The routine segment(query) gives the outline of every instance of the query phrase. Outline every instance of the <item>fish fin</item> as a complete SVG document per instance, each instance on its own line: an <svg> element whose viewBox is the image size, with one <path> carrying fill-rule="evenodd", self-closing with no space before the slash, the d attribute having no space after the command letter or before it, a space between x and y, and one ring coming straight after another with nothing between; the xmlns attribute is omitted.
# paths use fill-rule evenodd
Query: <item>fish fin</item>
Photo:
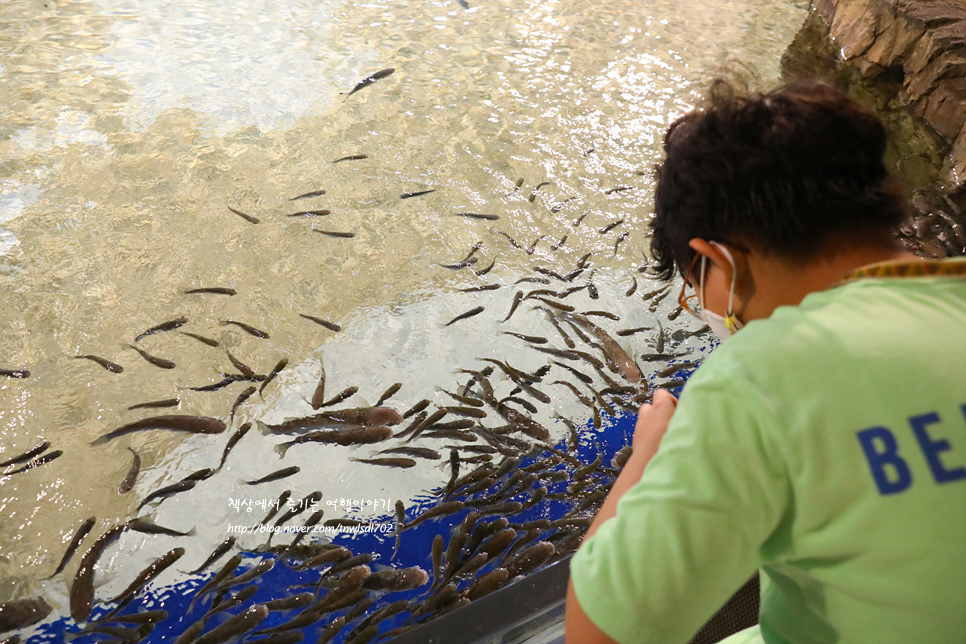
<svg viewBox="0 0 966 644"><path fill-rule="evenodd" d="M271 430L266 424L261 421L256 419L254 422L256 426L261 433L266 436L271 435Z"/></svg>
<svg viewBox="0 0 966 644"><path fill-rule="evenodd" d="M189 537L197 535L196 534L196 529L194 526L192 529L187 532L184 536L189 536Z"/></svg>
<svg viewBox="0 0 966 644"><path fill-rule="evenodd" d="M280 458L284 458L286 453L290 446L290 445L284 443L277 445L273 448L276 453L278 453Z"/></svg>

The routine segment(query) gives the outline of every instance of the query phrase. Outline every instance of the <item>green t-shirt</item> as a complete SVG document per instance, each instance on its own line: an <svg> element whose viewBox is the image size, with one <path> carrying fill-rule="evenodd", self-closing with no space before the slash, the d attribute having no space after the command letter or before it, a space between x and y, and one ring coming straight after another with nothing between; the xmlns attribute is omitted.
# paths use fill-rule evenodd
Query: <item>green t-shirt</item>
<svg viewBox="0 0 966 644"><path fill-rule="evenodd" d="M689 380L658 451L640 479L619 502L616 514L573 556L571 574L580 606L601 630L620 643L684 644L759 567L763 575L759 630L742 633L735 641L775 644L963 644L966 640L966 278L946 276L862 279L807 296L798 307L779 307L769 319L751 322L716 350Z"/></svg>

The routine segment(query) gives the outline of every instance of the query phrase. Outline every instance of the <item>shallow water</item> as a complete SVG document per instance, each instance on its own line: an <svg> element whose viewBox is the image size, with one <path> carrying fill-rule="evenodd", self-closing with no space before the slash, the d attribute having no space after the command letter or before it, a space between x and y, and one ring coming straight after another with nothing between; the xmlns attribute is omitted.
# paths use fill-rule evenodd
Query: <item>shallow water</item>
<svg viewBox="0 0 966 644"><path fill-rule="evenodd" d="M693 106L713 76L738 72L754 86L768 87L777 81L779 58L804 18L807 3L772 0L613 2L450 2L287 2L285 7L257 0L48 2L13 0L0 6L0 369L30 369L29 379L0 379L0 461L47 439L65 455L44 466L0 481L0 601L43 594L61 615L78 556L61 576L45 583L79 523L96 515L96 534L129 517L147 492L219 460L226 437L188 437L160 431L136 434L91 448L89 441L129 421L159 412L125 410L135 403L179 397L178 413L225 417L245 384L210 393L183 389L215 382L230 366L224 347L263 374L284 357L290 365L264 392L239 408L235 423L307 414L323 357L331 395L353 384L361 389L346 405L371 405L392 382L405 385L388 403L401 410L424 398L448 405L438 387L451 389L466 379L456 368L481 369L480 357L495 357L532 372L547 360L501 330L559 338L540 312L523 309L503 325L518 281L538 265L565 273L590 251L598 301L581 292L566 299L580 310L603 309L621 315L621 322L599 321L609 330L653 324L677 307L672 295L652 313L638 295L660 287L635 270L645 261L654 166L666 125ZM253 432L235 449L224 472L157 510L158 523L198 532L187 547L192 569L226 534L229 498L242 496L238 483L295 463L303 469L295 478L262 486L263 498L321 490L326 497L403 498L410 504L449 476L433 463L397 472L346 460L373 452L369 448L294 449L280 462L272 441ZM127 534L98 568L99 597L112 596L174 542ZM154 324L182 316L190 320L182 329L222 341L216 350L174 331L150 336L138 345L178 365L158 370L124 346ZM567 434L552 410L585 425L590 415L565 389L555 387L553 404L536 415L560 440ZM129 444L145 459L136 489L123 497L115 489L130 465ZM640 334L621 341L632 356L653 351L654 335ZM71 356L92 353L124 366L120 375ZM186 295L182 291L203 286L235 287L238 295ZM267 341L218 322L236 319L271 333ZM461 260L480 241L477 265L460 271L439 266ZM347 97L358 81L385 67L396 72ZM339 323L343 331L331 331L299 317L300 312ZM484 313L444 328L445 321L482 304ZM460 211L499 215L498 222L456 217ZM324 218L285 217L299 210L331 210ZM500 290L461 294L457 289L495 283ZM694 337L685 344L700 356L711 344ZM323 236L310 229L356 233L350 240ZM526 248L543 235L529 255L495 231L507 234ZM664 327L697 328L685 315ZM172 568L155 582L161 587L179 578ZM635 297L623 297L634 275L641 282ZM229 206L261 219L253 225L230 211ZM400 194L431 189L434 193L402 200ZM323 196L290 201L295 196L322 189ZM496 261L485 277L469 273ZM332 162L340 157L363 154L367 159Z"/></svg>

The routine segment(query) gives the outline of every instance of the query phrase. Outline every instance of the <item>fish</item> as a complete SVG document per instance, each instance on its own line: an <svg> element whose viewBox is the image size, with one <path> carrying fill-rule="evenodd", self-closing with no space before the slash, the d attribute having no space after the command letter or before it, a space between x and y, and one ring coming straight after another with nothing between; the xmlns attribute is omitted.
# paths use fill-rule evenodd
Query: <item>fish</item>
<svg viewBox="0 0 966 644"><path fill-rule="evenodd" d="M332 213L331 211L326 209L320 209L318 210L301 211L286 215L288 217L303 217L326 216Z"/></svg>
<svg viewBox="0 0 966 644"><path fill-rule="evenodd" d="M338 394L328 401L322 404L321 407L325 407L340 403L346 400L359 391L357 386L350 386Z"/></svg>
<svg viewBox="0 0 966 644"><path fill-rule="evenodd" d="M90 445L99 445L105 443L114 438L130 433L146 429L164 429L204 434L217 434L223 432L226 428L225 422L217 418L181 415L167 415L147 418L127 424L92 441Z"/></svg>
<svg viewBox="0 0 966 644"><path fill-rule="evenodd" d="M269 511L268 515L261 521L261 525L264 525L275 516L281 507L285 507L286 503L291 496L291 490L286 490L279 496L273 509Z"/></svg>
<svg viewBox="0 0 966 644"><path fill-rule="evenodd" d="M176 547L163 555L157 560L142 571L125 590L112 600L114 602L119 602L123 605L127 603L133 598L137 591L172 565L185 554L185 549L181 547Z"/></svg>
<svg viewBox="0 0 966 644"><path fill-rule="evenodd" d="M215 340L189 332L178 332L187 336L197 340L209 346L215 347L219 347L219 341Z"/></svg>
<svg viewBox="0 0 966 644"><path fill-rule="evenodd" d="M12 458L0 464L0 467L4 467L28 461L39 454L40 454L50 447L51 443L48 441L44 441L30 449L25 453Z"/></svg>
<svg viewBox="0 0 966 644"><path fill-rule="evenodd" d="M420 196L431 193L436 191L436 189L431 189L429 190L419 191L410 193L408 192L401 194L400 199L405 199Z"/></svg>
<svg viewBox="0 0 966 644"><path fill-rule="evenodd" d="M316 442L341 445L345 446L380 442L392 437L392 429L383 425L371 427L361 427L345 430L313 431L306 433L291 441L275 446L274 450L282 457L292 445L310 442Z"/></svg>
<svg viewBox="0 0 966 644"><path fill-rule="evenodd" d="M326 190L317 190L315 191L309 192L290 199L288 200L295 200L313 197L321 196L326 194Z"/></svg>
<svg viewBox="0 0 966 644"><path fill-rule="evenodd" d="M565 242L569 239L566 233L557 243L551 244L550 248L555 251L562 247Z"/></svg>
<svg viewBox="0 0 966 644"><path fill-rule="evenodd" d="M240 552L231 558L216 575L201 588L195 594L186 612L190 614L195 603L206 593L217 586L229 576L237 567L243 559L243 555Z"/></svg>
<svg viewBox="0 0 966 644"><path fill-rule="evenodd" d="M378 458L362 459L350 457L349 460L363 463L407 469L416 466L416 461L409 458L399 458L395 457L385 458Z"/></svg>
<svg viewBox="0 0 966 644"><path fill-rule="evenodd" d="M315 597L313 593L307 592L303 592L292 596L270 601L265 603L270 612L282 612L295 609L310 604Z"/></svg>
<svg viewBox="0 0 966 644"><path fill-rule="evenodd" d="M165 620L169 613L163 610L155 610L136 614L118 615L110 615L94 620L88 622L89 625L112 622L143 624L154 624Z"/></svg>
<svg viewBox="0 0 966 644"><path fill-rule="evenodd" d="M173 361L156 357L149 354L140 348L130 344L125 345L135 350L148 362L160 368L169 369L173 369L176 365Z"/></svg>
<svg viewBox="0 0 966 644"><path fill-rule="evenodd" d="M499 220L499 216L494 214L483 214L468 212L463 212L461 213L456 213L455 216L457 216L475 219L493 221Z"/></svg>
<svg viewBox="0 0 966 644"><path fill-rule="evenodd" d="M411 521L403 526L404 530L411 528L431 518L451 515L463 510L466 504L462 501L452 501L443 503L428 510L417 516ZM454 488L459 490L459 487Z"/></svg>
<svg viewBox="0 0 966 644"><path fill-rule="evenodd" d="M270 614L264 604L256 604L233 618L211 630L195 640L193 644L220 644L236 636L253 630Z"/></svg>
<svg viewBox="0 0 966 644"><path fill-rule="evenodd" d="M279 361L268 375L268 376L262 383L258 391L261 398L264 389L288 364L288 358L284 358Z"/></svg>
<svg viewBox="0 0 966 644"><path fill-rule="evenodd" d="M397 393L402 387L402 383L395 383L387 389L377 401L373 407L379 407L387 400Z"/></svg>
<svg viewBox="0 0 966 644"><path fill-rule="evenodd" d="M657 372L655 377L663 378L671 376L679 371L691 368L700 363L696 361L686 361L669 366L664 369Z"/></svg>
<svg viewBox="0 0 966 644"><path fill-rule="evenodd" d="M525 251L528 255L532 255L535 251L538 242L546 237L546 235L539 235L533 242Z"/></svg>
<svg viewBox="0 0 966 644"><path fill-rule="evenodd" d="M236 430L234 434L230 437L222 455L221 460L217 469L219 470L223 467L229 453L234 446L251 428L251 423L245 423Z"/></svg>
<svg viewBox="0 0 966 644"><path fill-rule="evenodd" d="M469 318L483 312L485 307L479 306L457 316L443 326L449 326L453 324L458 321Z"/></svg>
<svg viewBox="0 0 966 644"><path fill-rule="evenodd" d="M590 213L585 213L575 220L572 224L574 228L577 228L580 224Z"/></svg>
<svg viewBox="0 0 966 644"><path fill-rule="evenodd" d="M349 96L375 82L392 74L396 70L393 68L390 68L381 70L362 80L348 93L340 93L346 95L346 99L343 102L347 101Z"/></svg>
<svg viewBox="0 0 966 644"><path fill-rule="evenodd" d="M186 294L221 294L231 296L235 295L237 292L235 289L227 287L206 287L200 288L182 291Z"/></svg>
<svg viewBox="0 0 966 644"><path fill-rule="evenodd" d="M10 472L4 472L2 476L9 476L26 471L45 464L57 458L63 454L63 450L56 450L47 453L34 460L27 463L23 466Z"/></svg>
<svg viewBox="0 0 966 644"><path fill-rule="evenodd" d="M525 277L527 278L522 278L516 281L514 284L515 285L522 283L535 283L542 284L546 285L550 283L550 279L535 277Z"/></svg>
<svg viewBox="0 0 966 644"><path fill-rule="evenodd" d="M656 312L659 305L670 293L670 290L668 290L663 293L655 298L654 299L649 307L649 312Z"/></svg>
<svg viewBox="0 0 966 644"><path fill-rule="evenodd" d="M494 231L498 234L503 236L507 238L507 239L513 247L517 249L522 250L522 246L506 233L502 231Z"/></svg>
<svg viewBox="0 0 966 644"><path fill-rule="evenodd" d="M161 488L150 494L143 500L138 507L139 510L152 501L161 498L166 498L175 494L193 489L199 481L195 480L184 480L177 483Z"/></svg>
<svg viewBox="0 0 966 644"><path fill-rule="evenodd" d="M642 327L638 327L629 329L624 329L616 331L616 335L624 337L638 333L644 331L650 330L654 327L650 326L646 326Z"/></svg>
<svg viewBox="0 0 966 644"><path fill-rule="evenodd" d="M470 258L453 264L439 264L439 266L453 270L457 270L471 266L477 263L478 259L474 258Z"/></svg>
<svg viewBox="0 0 966 644"><path fill-rule="evenodd" d="M30 377L30 373L27 369L14 370L0 369L0 375L11 378L17 378L21 379Z"/></svg>
<svg viewBox="0 0 966 644"><path fill-rule="evenodd" d="M592 323L585 317L578 314L569 316L593 335L601 342L605 354L611 364L611 369L620 374L628 381L634 383L639 382L642 376L639 369L631 358L605 330Z"/></svg>
<svg viewBox="0 0 966 644"><path fill-rule="evenodd" d="M318 229L312 228L313 231L327 236L339 238L353 238L356 233L348 232L326 231Z"/></svg>
<svg viewBox="0 0 966 644"><path fill-rule="evenodd" d="M244 573L233 578L226 579L213 589L217 592L223 591L242 584L247 583L259 577L273 568L275 564L275 559L269 558L261 561L251 569Z"/></svg>
<svg viewBox="0 0 966 644"><path fill-rule="evenodd" d="M231 409L230 416L230 422L233 422L234 415L238 407L242 404L256 392L256 387L250 386L237 397ZM264 389L264 382L262 386Z"/></svg>
<svg viewBox="0 0 966 644"><path fill-rule="evenodd" d="M576 310L573 306L562 303L557 302L540 297L535 297L535 299L556 309L566 312L572 312Z"/></svg>
<svg viewBox="0 0 966 644"><path fill-rule="evenodd" d="M133 342L139 342L143 338L155 334L176 329L188 322L188 317L180 317L175 319L165 322L150 328L136 337Z"/></svg>
<svg viewBox="0 0 966 644"><path fill-rule="evenodd" d="M441 563L443 551L443 543L444 541L442 535L437 534L434 539L431 549L432 566L434 586L438 585L441 581Z"/></svg>
<svg viewBox="0 0 966 644"><path fill-rule="evenodd" d="M132 410L148 408L163 408L179 406L181 402L175 398L136 404L127 408L128 410Z"/></svg>
<svg viewBox="0 0 966 644"><path fill-rule="evenodd" d="M261 223L259 219L255 217L242 212L232 208L228 207L229 210L235 214L243 218L252 224L256 224Z"/></svg>
<svg viewBox="0 0 966 644"><path fill-rule="evenodd" d="M219 323L221 326L234 325L239 327L251 335L259 338L268 339L270 338L269 334L244 323L232 320L220 320Z"/></svg>
<svg viewBox="0 0 966 644"><path fill-rule="evenodd" d="M251 380L253 379L243 375L224 374L224 379L216 383L199 387L184 387L187 389L195 391L213 391L221 389L239 381Z"/></svg>
<svg viewBox="0 0 966 644"><path fill-rule="evenodd" d="M520 552L516 556L503 564L510 578L519 575L525 575L549 560L555 551L554 547L551 543L544 541L540 541Z"/></svg>
<svg viewBox="0 0 966 644"><path fill-rule="evenodd" d="M198 574L220 558L232 548L237 540L237 537L231 536L221 543L203 563L196 569L188 574Z"/></svg>
<svg viewBox="0 0 966 644"><path fill-rule="evenodd" d="M85 554L76 572L70 591L70 613L75 622L85 622L91 614L94 598L94 566L104 551L113 541L117 539L126 528L125 524L119 524L111 528L100 536Z"/></svg>
<svg viewBox="0 0 966 644"><path fill-rule="evenodd" d="M200 619L205 620L218 613L235 608L248 600L259 590L258 586L253 585L247 587L223 600L213 605L211 609Z"/></svg>
<svg viewBox="0 0 966 644"><path fill-rule="evenodd" d="M585 317L594 316L604 317L612 320L619 321L620 317L612 312L594 310L592 311L586 311L579 314Z"/></svg>
<svg viewBox="0 0 966 644"><path fill-rule="evenodd" d="M667 320L671 321L675 320L684 310L683 306L679 306L675 310L668 314Z"/></svg>
<svg viewBox="0 0 966 644"><path fill-rule="evenodd" d="M499 289L502 285L494 283L494 284L487 285L463 289L459 289L459 292L467 293L472 292L477 292L494 290Z"/></svg>
<svg viewBox="0 0 966 644"><path fill-rule="evenodd" d="M369 158L366 154L361 154L359 155L355 155L345 156L335 160L331 163L336 163L344 161L357 160L361 160Z"/></svg>
<svg viewBox="0 0 966 644"><path fill-rule="evenodd" d="M512 302L511 307L507 315L501 323L508 321L524 298L524 292L521 290L516 293Z"/></svg>
<svg viewBox="0 0 966 644"><path fill-rule="evenodd" d="M297 466L293 466L284 468L253 481L240 481L247 485L257 485L263 483L274 481L294 475L301 471L301 468Z"/></svg>
<svg viewBox="0 0 966 644"><path fill-rule="evenodd" d="M334 546L334 547L305 561L294 568L299 571L331 563L334 564L348 559L352 556L351 551L343 546Z"/></svg>
<svg viewBox="0 0 966 644"><path fill-rule="evenodd" d="M362 407L336 410L320 413L312 416L290 419L278 424L266 425L269 433L292 433L297 431L330 427L343 428L359 425L367 426L386 425L396 425L402 422L402 416L394 409L387 407Z"/></svg>
<svg viewBox="0 0 966 644"><path fill-rule="evenodd" d="M68 546L57 568L47 579L51 579L62 572L79 546L92 529L96 522L96 518L92 516L83 522L75 533ZM0 628L0 632L2 632L3 628Z"/></svg>
<svg viewBox="0 0 966 644"><path fill-rule="evenodd" d="M124 494L130 491L133 487L135 481L139 473L141 465L141 457L132 448L128 447L134 456L133 462L125 478L119 486L118 489L118 494Z"/></svg>
<svg viewBox="0 0 966 644"><path fill-rule="evenodd" d="M80 355L72 357L75 359L88 359L95 362L107 370L115 373L119 373L123 372L123 367L98 356L90 355Z"/></svg>
<svg viewBox="0 0 966 644"><path fill-rule="evenodd" d="M324 365L320 357L320 364L321 372L319 380L310 402L309 403L313 410L317 410L322 407L324 400L326 376Z"/></svg>
<svg viewBox="0 0 966 644"><path fill-rule="evenodd" d="M54 610L42 597L12 601L0 605L0 633L25 628L43 620ZM5 641L14 644L20 641L18 636L14 635L13 637Z"/></svg>
<svg viewBox="0 0 966 644"><path fill-rule="evenodd" d="M398 552L401 542L401 536L402 528L405 522L405 507L402 500L397 500L395 504L396 523L395 532L395 543L393 553L389 560L392 561Z"/></svg>
<svg viewBox="0 0 966 644"><path fill-rule="evenodd" d="M632 187L626 186L620 186L608 190L603 194L608 195L614 193L633 189Z"/></svg>
<svg viewBox="0 0 966 644"><path fill-rule="evenodd" d="M509 572L504 568L497 568L482 576L468 589L466 597L472 602L496 590L509 579Z"/></svg>
<svg viewBox="0 0 966 644"><path fill-rule="evenodd" d="M629 235L629 231L623 231L618 237L615 242L614 255L618 254L618 248L621 243L627 239Z"/></svg>

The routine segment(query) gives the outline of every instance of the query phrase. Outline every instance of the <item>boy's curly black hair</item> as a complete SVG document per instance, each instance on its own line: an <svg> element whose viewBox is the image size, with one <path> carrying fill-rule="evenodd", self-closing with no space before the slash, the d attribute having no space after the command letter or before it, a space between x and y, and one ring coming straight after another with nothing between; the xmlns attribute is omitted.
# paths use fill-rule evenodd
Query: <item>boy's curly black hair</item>
<svg viewBox="0 0 966 644"><path fill-rule="evenodd" d="M834 236L895 227L906 217L907 200L900 184L883 166L886 132L878 117L826 83L801 80L769 93L738 97L726 81L718 80L711 85L711 107L682 116L669 127L664 142L666 160L658 167L651 253L658 264L653 268L666 281L688 266L695 253L687 244L693 238L752 245L757 251L803 262L821 255L825 246Z"/></svg>

